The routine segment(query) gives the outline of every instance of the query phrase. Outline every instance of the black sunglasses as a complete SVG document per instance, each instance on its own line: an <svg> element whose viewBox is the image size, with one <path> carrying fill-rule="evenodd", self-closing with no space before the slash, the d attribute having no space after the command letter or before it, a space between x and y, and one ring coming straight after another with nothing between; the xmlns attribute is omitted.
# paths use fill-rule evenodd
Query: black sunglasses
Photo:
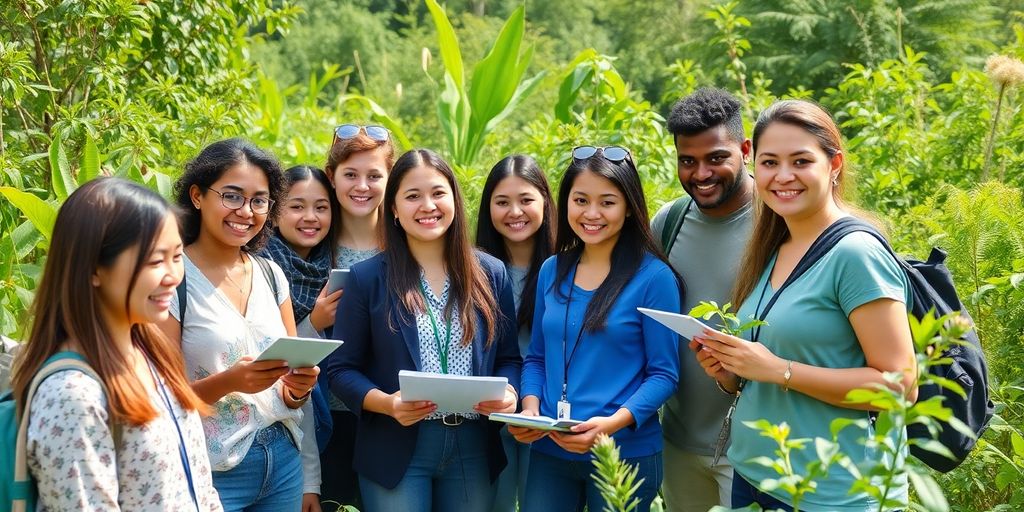
<svg viewBox="0 0 1024 512"><path fill-rule="evenodd" d="M385 142L389 140L390 136L389 132L385 127L377 125L368 125L364 126L355 124L343 124L335 128L334 133L337 139L350 139L356 137L363 130L369 138L378 142Z"/></svg>
<svg viewBox="0 0 1024 512"><path fill-rule="evenodd" d="M576 160L585 160L594 156L600 152L603 157L610 162L617 163L622 161L630 157L630 153L627 149L620 146L615 146L597 147L596 146L578 146L572 150L572 157Z"/></svg>

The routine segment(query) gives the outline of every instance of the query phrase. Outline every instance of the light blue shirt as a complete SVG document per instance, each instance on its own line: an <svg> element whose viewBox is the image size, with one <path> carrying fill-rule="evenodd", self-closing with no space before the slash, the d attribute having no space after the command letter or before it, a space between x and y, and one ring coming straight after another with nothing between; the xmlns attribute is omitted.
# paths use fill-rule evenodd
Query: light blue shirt
<svg viewBox="0 0 1024 512"><path fill-rule="evenodd" d="M910 301L910 289L906 276L899 265L881 244L869 234L859 232L848 235L783 292L766 317L767 325L760 328L759 341L780 358L826 368L853 368L866 366L865 356L848 317L857 307L879 299L890 299L904 303ZM764 419L773 424L787 422L791 429L790 439L817 438L831 439L830 423L837 418L868 419L869 412L834 406L796 391L785 391L777 384L749 381L743 391L734 416L728 457L737 472L754 485L767 478L780 478L774 470L751 462L756 457L776 458L777 444L742 423ZM877 510L878 503L865 494L848 494L855 478L845 469L836 465L829 468L828 476L817 479L818 489L803 499L800 509L810 511L856 511ZM859 466L876 464L883 456L880 450L865 447L861 440L869 434L851 425L841 432L838 439L841 450ZM773 292L768 278L776 260L773 256L755 287L738 312L740 319L748 319L767 304ZM809 444L802 450L794 451L791 459L795 472L806 474L806 466L817 458L813 444ZM906 501L908 487L905 477L892 492ZM770 494L790 504L791 497L777 491ZM750 339L753 333L747 332L743 338Z"/></svg>
<svg viewBox="0 0 1024 512"><path fill-rule="evenodd" d="M532 339L523 365L522 396L532 395L540 397L540 415L557 417L556 405L561 397L565 359L569 358L567 397L571 405L571 419L585 420L597 416L610 416L621 408L628 408L636 423L612 436L619 446L623 457L640 457L660 453L663 445L657 410L674 392L679 379L678 335L636 310L641 307L677 312L681 306L677 279L667 264L647 254L633 277L622 290L609 312L604 329L594 333L584 332L574 355L569 357L583 324L585 311L595 293L571 284L572 275L557 284L562 293L555 292L556 256L551 257L542 265L538 280ZM533 443L533 449L564 459L589 460L591 455L566 452L547 437ZM566 298L570 286L574 287L567 314Z"/></svg>

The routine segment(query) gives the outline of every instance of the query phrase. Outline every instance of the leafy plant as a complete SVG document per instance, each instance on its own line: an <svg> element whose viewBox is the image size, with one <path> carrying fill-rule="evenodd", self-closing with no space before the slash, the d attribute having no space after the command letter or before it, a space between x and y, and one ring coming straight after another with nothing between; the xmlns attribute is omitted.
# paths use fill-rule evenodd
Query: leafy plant
<svg viewBox="0 0 1024 512"><path fill-rule="evenodd" d="M590 451L594 456L593 462L596 471L592 476L598 489L606 503L604 512L629 512L635 509L639 503L639 499L633 496L645 479L636 480L639 468L635 466L631 466L620 458L620 451L612 438L601 433Z"/></svg>
<svg viewBox="0 0 1024 512"><path fill-rule="evenodd" d="M715 301L701 301L689 311L689 315L693 317L708 320L716 316L719 318L718 328L721 332L735 336L740 336L747 331L755 327L767 325L767 322L750 317L747 321L742 322L736 314L728 312L732 306L730 302L720 307Z"/></svg>

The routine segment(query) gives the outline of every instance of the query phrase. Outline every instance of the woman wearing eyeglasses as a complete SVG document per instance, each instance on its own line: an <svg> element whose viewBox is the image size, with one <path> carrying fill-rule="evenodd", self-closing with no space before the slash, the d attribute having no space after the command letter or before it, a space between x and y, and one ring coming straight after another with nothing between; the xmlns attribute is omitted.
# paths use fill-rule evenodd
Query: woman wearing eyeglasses
<svg viewBox="0 0 1024 512"><path fill-rule="evenodd" d="M169 336L181 343L187 374L197 395L213 407L213 413L202 419L216 488L226 511L320 510L314 495L304 501L303 481L316 469L302 466L299 449L303 436L299 423L319 368L289 368L284 361L254 361L254 357L280 336L296 334L287 278L276 264L254 255L271 235L270 221L278 215L277 203L283 197L285 184L279 163L272 156L243 139L230 139L208 145L187 167L175 185L175 199L182 212L182 238L185 245L185 289L172 296L170 310L173 317L160 325Z"/></svg>
<svg viewBox="0 0 1024 512"><path fill-rule="evenodd" d="M516 340L515 313L511 281L500 261L471 247L463 197L451 168L435 152L421 149L408 152L396 161L384 198L382 217L386 251L354 267L338 308L334 334L346 342L324 363L331 388L359 417L354 466L358 473L365 510L371 512L490 511L494 493L493 482L506 462L497 423L488 421L486 414L515 411L521 362ZM503 398L478 403L473 414L445 410L428 401L402 401L398 375L403 370L466 376L502 376L509 380Z"/></svg>
<svg viewBox="0 0 1024 512"><path fill-rule="evenodd" d="M649 228L646 204L639 177L627 149L615 146L604 148L577 147L559 189L556 255L544 262L538 278L532 336L522 374L523 414L582 420L569 434L512 427L508 430L521 442L532 444L523 511L574 510L605 510L606 504L594 482L590 450L601 433L614 437L624 459L639 470L637 479L644 479L634 495L641 500L636 510L648 511L662 481L662 436L657 411L675 390L678 378L678 337L670 330L636 311L640 307L679 312L682 283L660 252Z"/></svg>
<svg viewBox="0 0 1024 512"><path fill-rule="evenodd" d="M389 131L381 126L369 125L343 124L336 128L324 169L339 205L340 215L333 220L335 235L334 268L346 269L379 253L382 245L378 230L379 212L390 170L394 162L395 148ZM321 500L358 506L361 502L357 475L352 467L357 418L338 397L328 393L333 429L331 437L320 457L324 475L321 490ZM314 327L330 326L334 321L334 309L343 292L337 292L336 296L321 296L316 303L331 303L330 315L313 322ZM321 387L326 391L327 383L321 382Z"/></svg>

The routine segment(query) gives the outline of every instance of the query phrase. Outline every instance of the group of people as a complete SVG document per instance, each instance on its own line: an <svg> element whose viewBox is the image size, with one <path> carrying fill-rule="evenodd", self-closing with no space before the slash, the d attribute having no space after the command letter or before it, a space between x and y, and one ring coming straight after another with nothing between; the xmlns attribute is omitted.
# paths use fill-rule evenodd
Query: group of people
<svg viewBox="0 0 1024 512"><path fill-rule="evenodd" d="M661 491L669 511L706 510L716 505L792 509L792 496L758 484L779 475L756 459L775 456L773 444L743 423L759 419L790 424L793 438L826 437L834 418L868 418L868 406L844 403L848 391L874 385L898 386L882 374L901 371L912 399L914 356L907 317L908 283L897 263L871 235L851 234L782 293L776 293L818 234L842 216L867 216L844 200L845 162L839 130L827 112L809 100L781 100L759 114L750 139L745 137L740 103L724 90L702 89L676 103L667 121L675 143L682 196L649 219L642 183L628 147L589 145L574 148L555 197L538 162L526 155L506 156L487 175L473 238L464 196L451 166L434 151L416 148L396 157L391 135L384 127L347 124L336 128L324 168L300 166L284 170L273 156L241 138L214 142L187 164L174 189L174 205L140 185L113 178L96 179L77 189L60 209L34 307L31 333L14 372L13 389L29 419L27 456L42 510L137 510L318 511L324 501L375 511L604 511L589 451L602 433L615 439L625 462L637 468L637 510L646 512ZM403 401L397 379L400 370L507 378L502 399L478 403L473 414L447 412L428 401ZM687 341L636 308L685 313L701 301L737 304L739 318L761 318L767 323L739 337L710 329ZM276 339L287 335L337 339L345 342L316 368L289 368L285 362L253 359ZM852 492L853 474L836 466L801 503L802 510L869 510L879 506L869 494ZM582 420L567 433L508 426L487 419L498 412ZM86 361L97 376L66 370L41 380L29 404L25 399L36 373L49 360L70 353ZM848 429L839 434L840 448L859 464L879 457L858 440L871 434ZM336 269L351 269L343 290L327 293L328 274ZM791 463L798 471L817 456L810 450L793 452ZM721 430L732 405L731 432Z"/></svg>

